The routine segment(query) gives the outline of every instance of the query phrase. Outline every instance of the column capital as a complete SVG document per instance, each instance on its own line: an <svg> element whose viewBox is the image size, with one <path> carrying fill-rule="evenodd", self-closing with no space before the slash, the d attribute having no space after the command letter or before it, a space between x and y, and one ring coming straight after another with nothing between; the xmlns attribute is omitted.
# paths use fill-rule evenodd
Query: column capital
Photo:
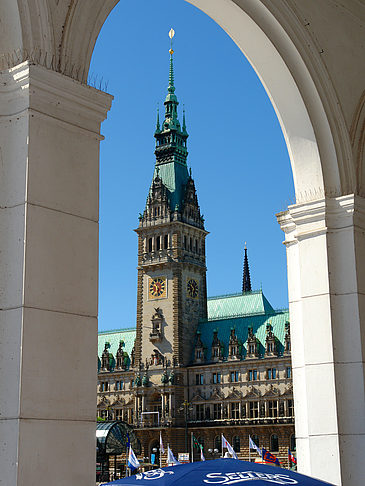
<svg viewBox="0 0 365 486"><path fill-rule="evenodd" d="M325 198L305 203L301 203L289 206L288 210L278 213L276 216L281 228L285 234L285 245L290 245L304 239L344 229L353 225L360 229L365 228L365 198L352 194L333 198Z"/></svg>
<svg viewBox="0 0 365 486"><path fill-rule="evenodd" d="M61 74L27 61L0 73L0 116L11 117L18 117L30 112L31 116L46 116L67 124L76 129L89 131L91 135L101 138L99 134L101 122L105 119L112 103L113 96L81 83Z"/></svg>

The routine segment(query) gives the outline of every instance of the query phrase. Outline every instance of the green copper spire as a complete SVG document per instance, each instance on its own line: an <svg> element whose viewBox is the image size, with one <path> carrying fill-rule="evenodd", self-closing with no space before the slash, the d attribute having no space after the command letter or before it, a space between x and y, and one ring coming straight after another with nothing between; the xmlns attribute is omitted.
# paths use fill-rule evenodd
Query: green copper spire
<svg viewBox="0 0 365 486"><path fill-rule="evenodd" d="M171 42L169 53L170 57L169 62L169 75L167 93L164 103L165 109L165 116L160 126L159 113L157 120L156 130L154 135L156 140L156 150L155 148L156 162L153 180L158 176L167 190L171 211L175 212L179 211L182 206L185 189L189 179L189 175L187 165L187 142L188 134L184 123L184 129L182 129L178 116L177 109L179 103L175 94L174 75L174 66L172 42L175 32L171 28L169 35Z"/></svg>
<svg viewBox="0 0 365 486"><path fill-rule="evenodd" d="M174 80L173 61L173 52L174 52L171 48L170 51L170 62L169 77L168 92L172 94L175 92Z"/></svg>

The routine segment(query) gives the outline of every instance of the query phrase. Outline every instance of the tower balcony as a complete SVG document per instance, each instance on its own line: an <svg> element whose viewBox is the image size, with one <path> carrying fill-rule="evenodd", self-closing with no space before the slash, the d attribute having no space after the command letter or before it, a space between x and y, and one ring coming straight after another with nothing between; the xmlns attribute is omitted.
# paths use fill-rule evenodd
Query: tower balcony
<svg viewBox="0 0 365 486"><path fill-rule="evenodd" d="M158 250L150 252L144 252L142 255L142 264L162 263L171 261L173 258L173 250L171 249L160 249L162 250Z"/></svg>

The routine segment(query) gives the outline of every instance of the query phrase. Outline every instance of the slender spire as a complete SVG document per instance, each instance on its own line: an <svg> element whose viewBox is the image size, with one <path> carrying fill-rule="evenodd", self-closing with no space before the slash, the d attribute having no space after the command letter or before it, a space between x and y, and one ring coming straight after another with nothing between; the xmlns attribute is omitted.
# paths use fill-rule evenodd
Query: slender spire
<svg viewBox="0 0 365 486"><path fill-rule="evenodd" d="M248 292L252 291L251 284L250 273L248 260L246 243L245 241L244 256L243 275L242 292Z"/></svg>
<svg viewBox="0 0 365 486"><path fill-rule="evenodd" d="M172 55L174 51L171 48L170 50L170 60L169 77L168 92L172 94L175 92L174 79L173 60L173 55Z"/></svg>
<svg viewBox="0 0 365 486"><path fill-rule="evenodd" d="M159 108L157 105L157 114L156 129L155 133L160 133L161 131L160 127L159 112Z"/></svg>
<svg viewBox="0 0 365 486"><path fill-rule="evenodd" d="M182 130L185 134L186 130L186 123L185 112L185 108L183 105L183 119Z"/></svg>
<svg viewBox="0 0 365 486"><path fill-rule="evenodd" d="M169 79L168 92L172 94L175 92L174 80L173 61L173 54L174 52L172 48L173 38L175 34L175 31L171 28L169 32L170 42L170 51L169 49L170 56L170 60Z"/></svg>

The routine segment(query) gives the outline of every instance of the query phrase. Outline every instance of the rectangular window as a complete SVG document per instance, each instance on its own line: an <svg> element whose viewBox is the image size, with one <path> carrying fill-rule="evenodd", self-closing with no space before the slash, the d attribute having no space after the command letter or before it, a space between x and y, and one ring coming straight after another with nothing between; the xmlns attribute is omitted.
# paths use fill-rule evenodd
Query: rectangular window
<svg viewBox="0 0 365 486"><path fill-rule="evenodd" d="M215 403L213 406L213 419L216 420L220 420L221 418L221 404L219 403Z"/></svg>
<svg viewBox="0 0 365 486"><path fill-rule="evenodd" d="M272 379L276 379L277 375L277 369L275 368L270 368L268 369L267 370L267 379L271 380Z"/></svg>
<svg viewBox="0 0 365 486"><path fill-rule="evenodd" d="M197 385L203 385L204 383L204 374L196 374L196 378L195 383Z"/></svg>
<svg viewBox="0 0 365 486"><path fill-rule="evenodd" d="M258 378L258 374L257 369L251 369L253 370L249 370L248 376L248 380L251 381L256 381Z"/></svg>
<svg viewBox="0 0 365 486"><path fill-rule="evenodd" d="M249 407L250 414L250 418L258 418L259 414L259 403L256 401L252 401L254 402L250 402Z"/></svg>
<svg viewBox="0 0 365 486"><path fill-rule="evenodd" d="M164 249L168 249L168 235L165 235L164 238Z"/></svg>
<svg viewBox="0 0 365 486"><path fill-rule="evenodd" d="M123 381L119 380L121 381L116 381L115 384L115 390L118 391L122 390L123 388Z"/></svg>
<svg viewBox="0 0 365 486"><path fill-rule="evenodd" d="M123 410L121 409L116 409L115 412L115 419L119 421L122 420Z"/></svg>
<svg viewBox="0 0 365 486"><path fill-rule="evenodd" d="M213 382L214 384L221 383L221 373L219 372L215 373L213 373Z"/></svg>
<svg viewBox="0 0 365 486"><path fill-rule="evenodd" d="M288 402L288 415L289 417L293 417L294 415L294 401L291 399L289 399Z"/></svg>
<svg viewBox="0 0 365 486"><path fill-rule="evenodd" d="M231 382L238 382L239 380L239 372L237 371L232 371L230 375L231 377Z"/></svg>
<svg viewBox="0 0 365 486"><path fill-rule="evenodd" d="M239 419L239 403L237 402L233 402L231 405L231 418L234 419Z"/></svg>
<svg viewBox="0 0 365 486"><path fill-rule="evenodd" d="M200 404L196 405L196 420L204 420L204 406L203 404Z"/></svg>
<svg viewBox="0 0 365 486"><path fill-rule="evenodd" d="M278 402L276 401L270 401L268 402L269 408L268 413L269 411L269 417L277 417L278 415Z"/></svg>
<svg viewBox="0 0 365 486"><path fill-rule="evenodd" d="M157 236L156 239L156 249L157 251L160 250L160 236Z"/></svg>
<svg viewBox="0 0 365 486"><path fill-rule="evenodd" d="M286 376L287 378L291 378L292 376L292 370L290 366L288 367L286 367Z"/></svg>

